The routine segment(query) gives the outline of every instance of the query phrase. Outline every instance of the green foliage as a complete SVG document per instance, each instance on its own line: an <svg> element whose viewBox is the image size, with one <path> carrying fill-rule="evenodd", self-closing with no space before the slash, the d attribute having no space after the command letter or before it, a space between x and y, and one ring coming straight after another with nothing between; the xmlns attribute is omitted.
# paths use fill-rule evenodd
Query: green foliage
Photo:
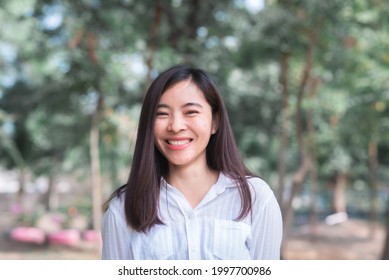
<svg viewBox="0 0 389 280"><path fill-rule="evenodd" d="M89 139L92 120L99 96L103 96L104 102L100 124L100 153L102 169L106 189L112 189L125 180L131 159L139 108L149 81L163 69L173 64L185 62L207 69L214 76L226 103L238 145L248 166L266 179L276 177L280 145L279 132L282 124L281 107L282 86L280 82L282 55L288 55L289 114L286 122L289 142L286 158L287 176L292 175L299 161L299 149L296 141L295 120L295 108L311 38L315 38L311 75L304 89L303 110L303 139L308 142L308 120L312 121L314 128L314 147L318 172L324 188L327 179L339 172L347 172L351 178L367 180L369 176L368 161L368 145L371 140L377 142L380 180L385 183L389 160L389 95L388 8L384 0L367 1L315 0L272 1L261 11L250 11L243 1L161 1L117 0L111 1L19 0L15 1L3 1L0 16L2 31L0 39L0 138L1 165L11 169L26 166L36 175L61 174L81 174L87 180L90 170ZM315 97L308 96L314 78L318 83Z"/></svg>

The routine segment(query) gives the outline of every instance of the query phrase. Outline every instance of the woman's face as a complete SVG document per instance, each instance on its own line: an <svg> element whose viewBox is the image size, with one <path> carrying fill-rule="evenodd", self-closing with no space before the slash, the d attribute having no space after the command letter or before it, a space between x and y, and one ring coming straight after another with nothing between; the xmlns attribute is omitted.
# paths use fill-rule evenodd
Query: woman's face
<svg viewBox="0 0 389 280"><path fill-rule="evenodd" d="M209 105L200 89L190 80L186 80L178 83L164 92L161 97L157 108L154 129L155 144L158 149L166 158L170 165L186 167L198 164L202 165L206 164L206 149L211 135L217 131L213 121L211 106Z"/></svg>

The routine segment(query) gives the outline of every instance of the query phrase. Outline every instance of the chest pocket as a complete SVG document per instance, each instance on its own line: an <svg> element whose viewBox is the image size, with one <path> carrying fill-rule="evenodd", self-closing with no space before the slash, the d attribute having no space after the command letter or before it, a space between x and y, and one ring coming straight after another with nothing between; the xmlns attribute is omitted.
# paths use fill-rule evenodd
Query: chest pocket
<svg viewBox="0 0 389 280"><path fill-rule="evenodd" d="M143 259L160 260L169 259L173 254L172 235L171 228L167 225L154 225L147 234L141 233L137 236L137 242L134 242L134 250L134 254L136 259Z"/></svg>
<svg viewBox="0 0 389 280"><path fill-rule="evenodd" d="M217 258L226 260L237 259L251 259L250 251L251 237L251 230L250 226L245 223L226 220L215 220L215 222L213 253Z"/></svg>

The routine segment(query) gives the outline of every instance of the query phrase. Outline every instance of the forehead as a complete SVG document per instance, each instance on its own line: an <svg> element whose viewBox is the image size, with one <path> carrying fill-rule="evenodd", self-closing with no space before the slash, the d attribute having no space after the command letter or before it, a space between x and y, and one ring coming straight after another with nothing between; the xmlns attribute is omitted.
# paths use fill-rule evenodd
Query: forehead
<svg viewBox="0 0 389 280"><path fill-rule="evenodd" d="M203 93L195 83L191 80L185 80L179 82L165 90L161 96L159 103L172 102L192 102L194 101L204 103L208 103Z"/></svg>

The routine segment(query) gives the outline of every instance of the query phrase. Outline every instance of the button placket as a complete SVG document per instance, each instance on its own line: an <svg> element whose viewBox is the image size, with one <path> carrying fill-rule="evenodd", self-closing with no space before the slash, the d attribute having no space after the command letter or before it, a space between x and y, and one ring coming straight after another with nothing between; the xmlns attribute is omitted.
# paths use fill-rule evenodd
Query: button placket
<svg viewBox="0 0 389 280"><path fill-rule="evenodd" d="M198 219L193 211L191 214L186 217L186 228L188 245L188 249L189 259L201 259L199 244L200 246L200 228L198 223Z"/></svg>

